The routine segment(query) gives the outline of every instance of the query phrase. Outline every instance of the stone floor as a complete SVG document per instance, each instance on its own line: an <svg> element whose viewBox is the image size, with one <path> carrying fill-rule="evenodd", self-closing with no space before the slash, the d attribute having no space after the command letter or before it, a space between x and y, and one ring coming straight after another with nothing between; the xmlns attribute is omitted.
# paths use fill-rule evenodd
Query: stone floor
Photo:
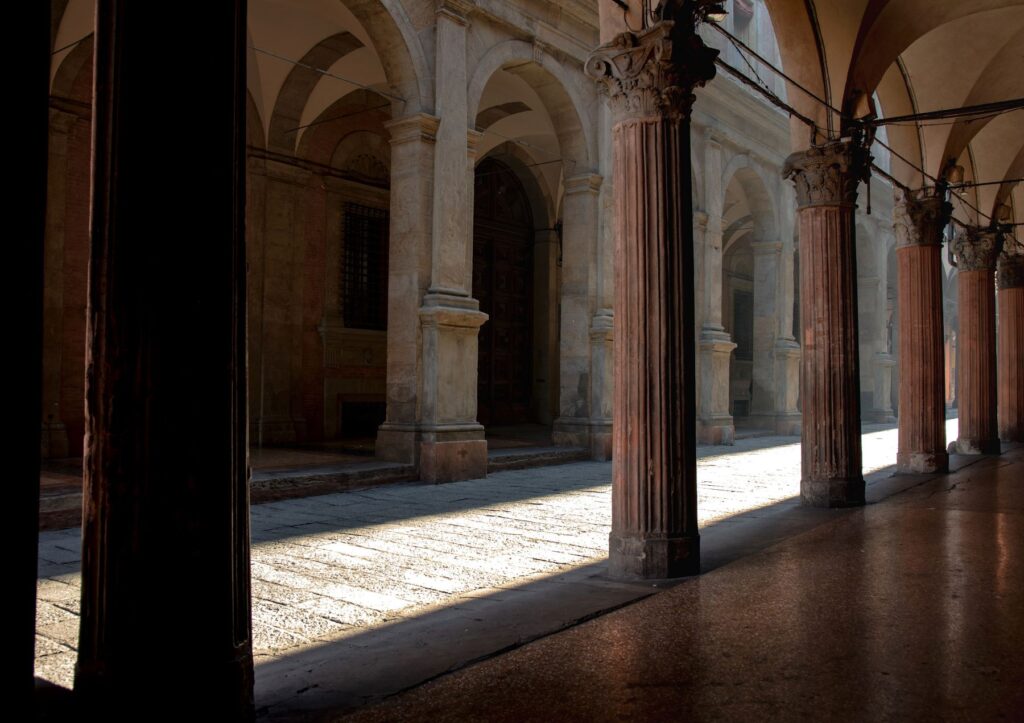
<svg viewBox="0 0 1024 723"><path fill-rule="evenodd" d="M841 512L828 522L658 595L437 680L344 719L352 722L397 721L745 721L1024 721L1024 446L1017 444L997 456L975 458L957 471L921 483L879 504Z"/></svg>
<svg viewBox="0 0 1024 723"><path fill-rule="evenodd" d="M484 479L439 486L405 484L253 506L253 614L259 700L263 717L285 719L326 702L337 709L355 707L654 593L658 585L616 583L603 576L610 513L610 464L587 462L548 468L499 472ZM801 509L794 500L799 488L799 443L794 437L760 437L738 441L737 446L700 448L699 507L705 542L704 569L711 569L823 522L829 516ZM41 533L37 658L37 675L60 685L70 685L77 637L80 529ZM863 436L865 474L872 473L876 495L884 495L886 469L895 459L896 429L873 427ZM308 683L311 669L320 670L321 683ZM460 643L442 648L436 642L453 638ZM320 696L302 695L310 687L319 688ZM949 438L955 438L955 420L950 421Z"/></svg>

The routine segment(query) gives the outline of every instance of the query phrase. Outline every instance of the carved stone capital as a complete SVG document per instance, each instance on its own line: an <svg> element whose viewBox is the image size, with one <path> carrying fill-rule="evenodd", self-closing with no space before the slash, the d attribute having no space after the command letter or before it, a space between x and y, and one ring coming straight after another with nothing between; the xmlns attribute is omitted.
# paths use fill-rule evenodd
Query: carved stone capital
<svg viewBox="0 0 1024 723"><path fill-rule="evenodd" d="M975 227L968 227L953 240L952 249L956 257L957 267L960 271L994 271L1003 245L1003 234L998 230Z"/></svg>
<svg viewBox="0 0 1024 723"><path fill-rule="evenodd" d="M952 205L945 201L935 187L905 192L897 191L893 225L897 239L897 248L916 245L941 245L945 228L949 221L952 211Z"/></svg>
<svg viewBox="0 0 1024 723"><path fill-rule="evenodd" d="M1019 253L1011 254L1003 253L999 258L997 270L997 284L999 289L1021 288L1024 287L1024 254Z"/></svg>
<svg viewBox="0 0 1024 723"><path fill-rule="evenodd" d="M782 174L784 178L792 180L796 188L798 207L847 205L855 207L859 182L867 179L871 158L864 146L857 141L839 140L812 147L806 151L794 153L786 159Z"/></svg>
<svg viewBox="0 0 1024 723"><path fill-rule="evenodd" d="M716 75L714 63L719 51L706 46L690 23L664 20L639 33L625 32L596 49L585 64L585 72L600 83L609 96L614 120L618 122L629 119L664 115L679 118L688 118L695 100L694 89L702 86Z"/></svg>

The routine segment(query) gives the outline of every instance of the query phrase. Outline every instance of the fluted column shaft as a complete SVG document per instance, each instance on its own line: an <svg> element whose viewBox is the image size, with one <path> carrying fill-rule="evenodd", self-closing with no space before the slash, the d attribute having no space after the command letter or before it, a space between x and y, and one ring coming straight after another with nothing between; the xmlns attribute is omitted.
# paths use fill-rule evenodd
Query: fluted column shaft
<svg viewBox="0 0 1024 723"><path fill-rule="evenodd" d="M705 48L691 28L666 20L637 35L627 34L598 49L587 62L587 72L607 86L615 119L613 136L616 238L615 255L616 266L613 439L613 515L609 560L610 574L625 578L667 578L699 571L699 543L696 502L693 257L689 122L693 87L712 77L715 52Z"/></svg>
<svg viewBox="0 0 1024 723"><path fill-rule="evenodd" d="M1024 442L1024 255L1018 254L1010 256L1004 254L1000 260L997 279L999 312L998 357L998 408L999 438L1005 442Z"/></svg>
<svg viewBox="0 0 1024 723"><path fill-rule="evenodd" d="M945 434L944 371L944 342L941 247L944 229L952 209L933 188L903 195L896 206L896 217L900 344L898 469L904 472L929 473L948 469Z"/></svg>
<svg viewBox="0 0 1024 723"><path fill-rule="evenodd" d="M88 325L80 641L75 686L83 720L185 720L201 709L203 718L225 722L253 717L246 370L245 135L245 0L209 4L198 23L193 9L170 5L157 15L125 0L101 0L96 4L93 175ZM205 110L203 124L184 123L173 113L154 113L165 101L166 87L188 86L190 100ZM153 47L178 44L185 37L190 48L171 64L149 63ZM202 157L202 175L187 163L153 164L154 137L168 158ZM184 189L190 213L181 214Z"/></svg>
<svg viewBox="0 0 1024 723"><path fill-rule="evenodd" d="M801 386L803 407L801 500L807 506L838 507L864 504L864 483L861 466L859 355L857 316L857 278L854 227L857 188L870 158L856 142L836 141L788 157L783 174L794 181L797 190L800 255L802 371Z"/></svg>
<svg viewBox="0 0 1024 723"><path fill-rule="evenodd" d="M960 360L958 368L959 426L958 439L950 445L950 451L962 454L998 454L1000 450L997 415L996 325L995 304L995 266L1002 244L1000 232L986 229L969 228L955 240L953 245L958 267L959 348Z"/></svg>

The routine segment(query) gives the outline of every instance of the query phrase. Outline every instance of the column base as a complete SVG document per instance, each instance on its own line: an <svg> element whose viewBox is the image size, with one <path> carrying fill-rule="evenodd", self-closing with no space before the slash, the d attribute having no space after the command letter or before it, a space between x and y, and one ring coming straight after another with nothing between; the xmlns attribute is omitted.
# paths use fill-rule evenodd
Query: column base
<svg viewBox="0 0 1024 723"><path fill-rule="evenodd" d="M378 428L375 446L375 456L379 459L386 461L413 465L417 464L417 453L419 449L420 435L417 425L385 424Z"/></svg>
<svg viewBox="0 0 1024 723"><path fill-rule="evenodd" d="M862 414L862 421L869 423L885 423L883 424L895 423L897 420L892 411L893 410L870 410Z"/></svg>
<svg viewBox="0 0 1024 723"><path fill-rule="evenodd" d="M484 428L478 424L453 429L424 431L419 453L419 469L421 481L439 483L485 478L487 474L488 456L487 452L488 448L484 435Z"/></svg>
<svg viewBox="0 0 1024 723"><path fill-rule="evenodd" d="M794 413L786 413L777 415L774 424L774 430L776 434L784 436L800 436L802 429L802 415L798 412Z"/></svg>
<svg viewBox="0 0 1024 723"><path fill-rule="evenodd" d="M1001 442L997 439L987 439L983 440L975 439L959 438L949 444L947 450L949 454L974 455L1001 454Z"/></svg>
<svg viewBox="0 0 1024 723"><path fill-rule="evenodd" d="M700 570L700 535L686 536L618 536L613 533L609 537L609 575L614 578L626 580L675 578L699 574Z"/></svg>
<svg viewBox="0 0 1024 723"><path fill-rule="evenodd" d="M801 480L801 503L806 506L824 508L839 508L861 506L865 504L865 483L862 477L850 479Z"/></svg>
<svg viewBox="0 0 1024 723"><path fill-rule="evenodd" d="M900 452L897 456L897 471L901 473L920 474L928 473L945 472L949 471L948 454L944 451L938 452Z"/></svg>
<svg viewBox="0 0 1024 723"><path fill-rule="evenodd" d="M607 461L612 459L613 440L612 431L612 420L598 420L591 422L590 443L591 458L596 461Z"/></svg>
<svg viewBox="0 0 1024 723"><path fill-rule="evenodd" d="M590 448L590 424L589 419L580 417L559 417L552 425L552 441L557 446Z"/></svg>
<svg viewBox="0 0 1024 723"><path fill-rule="evenodd" d="M733 418L729 415L722 417L717 417L699 420L698 429L698 442L703 445L730 446L735 443L735 429Z"/></svg>

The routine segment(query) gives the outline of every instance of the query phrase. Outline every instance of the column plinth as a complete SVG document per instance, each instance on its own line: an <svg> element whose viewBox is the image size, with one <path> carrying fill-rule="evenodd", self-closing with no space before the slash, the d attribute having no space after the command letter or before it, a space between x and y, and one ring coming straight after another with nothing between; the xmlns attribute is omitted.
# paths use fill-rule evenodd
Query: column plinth
<svg viewBox="0 0 1024 723"><path fill-rule="evenodd" d="M950 444L948 452L971 455L1000 453L997 416L996 324L995 305L995 267L1002 245L1002 234L997 230L968 228L954 240L953 246L958 268L959 345L958 390L959 438Z"/></svg>
<svg viewBox="0 0 1024 723"><path fill-rule="evenodd" d="M933 187L913 193L901 194L895 208L895 228L897 235L897 248L900 343L898 469L903 472L928 473L948 470L945 434L944 341L941 247L944 229L953 209Z"/></svg>
<svg viewBox="0 0 1024 723"><path fill-rule="evenodd" d="M613 442L613 517L609 556L610 575L621 578L666 578L699 573L699 540L696 505L693 255L689 117L694 99L693 89L713 77L716 52L703 45L690 18L662 21L639 34L625 33L599 48L587 61L586 71L608 90L613 117L614 187L616 191L615 312Z"/></svg>
<svg viewBox="0 0 1024 723"><path fill-rule="evenodd" d="M859 353L857 317L857 276L853 216L856 206L857 189L871 158L856 141L834 141L788 157L782 175L793 180L797 191L800 246L800 284L802 360L801 396L802 402L802 461L801 500L807 506L840 507L864 504L864 484L861 461Z"/></svg>
<svg viewBox="0 0 1024 723"><path fill-rule="evenodd" d="M1009 255L1004 252L998 265L997 278L999 312L998 359L998 406L999 438L1005 442L1024 442L1024 254Z"/></svg>

